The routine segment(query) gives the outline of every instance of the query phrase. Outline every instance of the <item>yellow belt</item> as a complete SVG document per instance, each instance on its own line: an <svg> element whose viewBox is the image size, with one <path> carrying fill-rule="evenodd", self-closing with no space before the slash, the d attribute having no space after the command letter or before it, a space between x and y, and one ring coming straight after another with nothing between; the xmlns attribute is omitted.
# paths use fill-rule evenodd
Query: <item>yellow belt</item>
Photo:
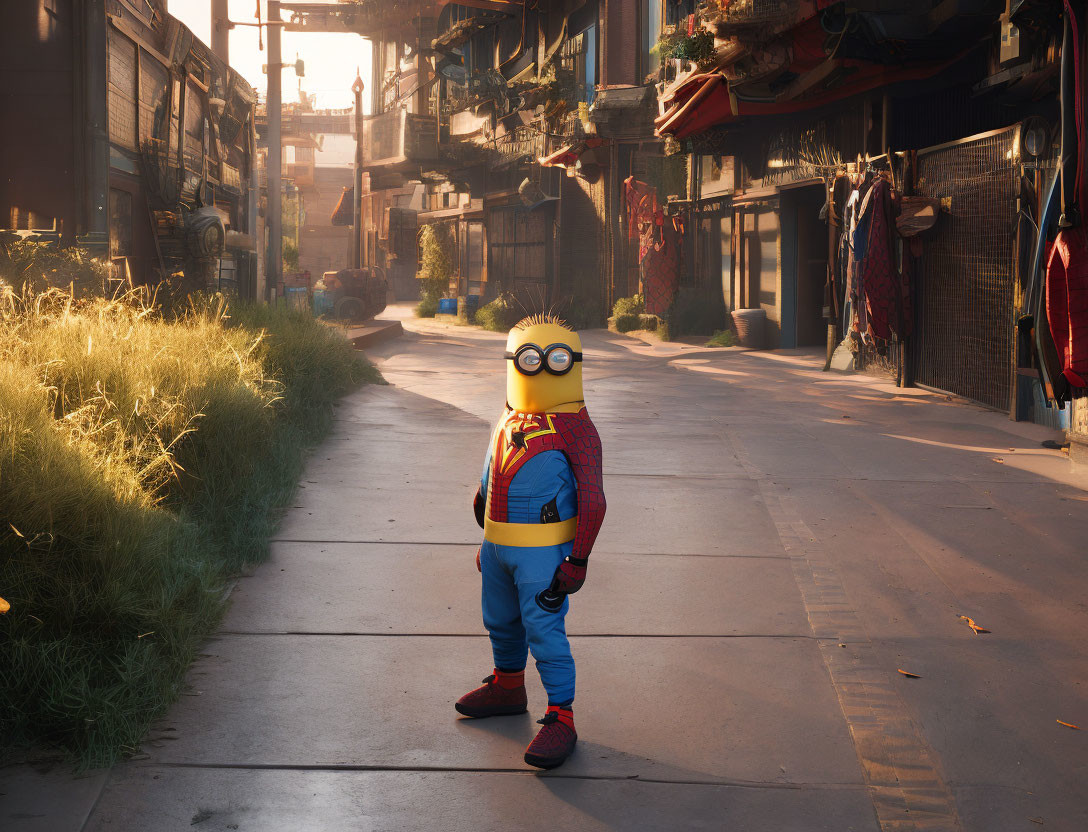
<svg viewBox="0 0 1088 832"><path fill-rule="evenodd" d="M497 522L485 517L484 536L486 540L496 545L522 547L537 547L561 545L575 538L577 526L577 516L560 522L535 524L531 523L515 523Z"/></svg>

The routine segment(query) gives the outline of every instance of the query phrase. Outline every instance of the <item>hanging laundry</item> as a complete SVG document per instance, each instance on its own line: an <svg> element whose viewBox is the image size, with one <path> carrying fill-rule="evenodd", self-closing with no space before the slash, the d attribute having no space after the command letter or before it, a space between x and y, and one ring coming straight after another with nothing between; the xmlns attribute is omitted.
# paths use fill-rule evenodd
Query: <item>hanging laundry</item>
<svg viewBox="0 0 1088 832"><path fill-rule="evenodd" d="M895 220L899 212L890 184L885 177L878 177L864 200L859 230L867 223L864 257L859 259L858 278L868 325L861 332L872 337L889 341L905 338L911 330L912 316L908 287L898 266L897 241L895 235Z"/></svg>
<svg viewBox="0 0 1088 832"><path fill-rule="evenodd" d="M1059 223L1060 230L1049 255L1046 277L1046 304L1047 318L1061 362L1062 376L1074 387L1088 387L1088 234L1081 218L1088 201L1088 178L1085 174L1085 130L1082 98L1084 74L1079 50L1081 21L1069 0L1065 0L1065 27L1062 55L1062 140L1061 191L1062 219Z"/></svg>
<svg viewBox="0 0 1088 832"><path fill-rule="evenodd" d="M643 232L643 226L653 223L659 209L655 187L630 176L624 181L625 189L626 215L630 240L641 239Z"/></svg>
<svg viewBox="0 0 1088 832"><path fill-rule="evenodd" d="M1061 230L1052 248L1047 267L1046 301L1048 321L1061 359L1062 373L1072 387L1088 387L1088 236L1082 227Z"/></svg>
<svg viewBox="0 0 1088 832"><path fill-rule="evenodd" d="M678 288L681 258L681 232L674 218L661 216L662 222L653 224L655 238L649 246L646 255L641 262L644 302L645 309L647 313L663 317L674 300Z"/></svg>
<svg viewBox="0 0 1088 832"><path fill-rule="evenodd" d="M674 299L679 282L682 229L679 218L667 217L657 201L656 188L631 176L624 182L627 219L630 238L639 240L639 259L645 308L649 314L664 316Z"/></svg>

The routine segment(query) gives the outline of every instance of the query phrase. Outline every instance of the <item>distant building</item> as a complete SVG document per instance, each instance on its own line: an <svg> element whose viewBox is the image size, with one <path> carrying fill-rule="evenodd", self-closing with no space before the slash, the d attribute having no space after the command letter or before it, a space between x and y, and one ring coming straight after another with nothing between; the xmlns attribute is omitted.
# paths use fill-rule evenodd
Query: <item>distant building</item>
<svg viewBox="0 0 1088 832"><path fill-rule="evenodd" d="M256 200L251 188L256 94L252 87L166 10L165 0L17 0L5 4L0 35L0 168L0 230L85 247L113 263L115 278L150 284L181 271L190 287L235 290L252 297L256 282Z"/></svg>

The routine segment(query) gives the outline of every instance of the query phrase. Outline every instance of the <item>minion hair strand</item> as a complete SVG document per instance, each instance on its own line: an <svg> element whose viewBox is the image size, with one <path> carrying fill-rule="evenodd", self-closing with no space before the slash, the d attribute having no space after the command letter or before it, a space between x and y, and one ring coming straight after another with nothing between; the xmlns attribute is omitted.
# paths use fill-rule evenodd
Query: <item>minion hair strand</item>
<svg viewBox="0 0 1088 832"><path fill-rule="evenodd" d="M530 315L519 321L513 328L517 330L523 330L536 325L549 324L558 326L569 331L573 331L571 327L562 319L556 315L549 312L543 312Z"/></svg>

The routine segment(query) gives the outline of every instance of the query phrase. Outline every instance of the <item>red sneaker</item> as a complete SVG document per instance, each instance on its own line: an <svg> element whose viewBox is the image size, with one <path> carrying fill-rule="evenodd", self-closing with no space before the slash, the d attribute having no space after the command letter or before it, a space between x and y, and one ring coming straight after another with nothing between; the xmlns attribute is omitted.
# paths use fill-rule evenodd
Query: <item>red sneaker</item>
<svg viewBox="0 0 1088 832"><path fill-rule="evenodd" d="M524 670L514 673L504 673L496 668L492 674L484 679L484 685L462 696L455 704L455 709L463 715L476 718L481 718L499 715L513 715L525 713L527 709L527 696L524 684Z"/></svg>
<svg viewBox="0 0 1088 832"><path fill-rule="evenodd" d="M543 726L527 748L524 757L526 763L542 769L550 769L560 766L574 750L577 739L572 710L556 706L549 706L545 715L539 722Z"/></svg>

